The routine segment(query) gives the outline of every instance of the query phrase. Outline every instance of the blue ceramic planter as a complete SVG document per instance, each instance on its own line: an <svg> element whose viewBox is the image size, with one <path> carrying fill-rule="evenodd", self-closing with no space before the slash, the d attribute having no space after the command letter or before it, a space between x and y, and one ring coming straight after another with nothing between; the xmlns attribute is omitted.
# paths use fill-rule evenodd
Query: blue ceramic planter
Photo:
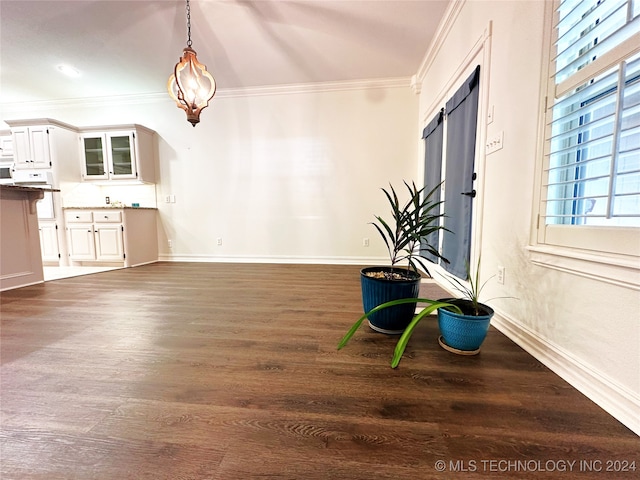
<svg viewBox="0 0 640 480"><path fill-rule="evenodd" d="M494 311L486 305L481 304L484 315L477 316L467 315L461 315L443 308L438 309L438 323L443 342L452 349L460 351L460 353L467 352L472 352L477 353L487 334ZM457 305L464 311L472 305L469 300L461 299L443 299L443 301Z"/></svg>
<svg viewBox="0 0 640 480"><path fill-rule="evenodd" d="M361 270L361 281L363 305L365 313L379 305L389 301L404 298L418 298L420 286L420 275L414 272L408 272L416 277L411 280L390 280L374 278L367 276L367 272L383 271L388 272L401 270L406 273L404 269L385 267L369 267ZM368 319L370 327L376 331L388 334L400 334L411 321L415 313L416 304L409 304L393 306L374 313Z"/></svg>

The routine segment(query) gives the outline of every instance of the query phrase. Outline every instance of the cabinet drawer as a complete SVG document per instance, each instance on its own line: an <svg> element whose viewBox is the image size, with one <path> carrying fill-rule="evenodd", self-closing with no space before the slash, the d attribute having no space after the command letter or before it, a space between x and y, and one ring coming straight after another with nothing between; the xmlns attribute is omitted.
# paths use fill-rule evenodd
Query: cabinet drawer
<svg viewBox="0 0 640 480"><path fill-rule="evenodd" d="M122 212L116 211L118 212L99 211L94 212L94 223L111 223L115 222L120 223L122 222Z"/></svg>
<svg viewBox="0 0 640 480"><path fill-rule="evenodd" d="M91 211L66 211L65 214L65 219L67 223L91 223L93 220L93 216Z"/></svg>

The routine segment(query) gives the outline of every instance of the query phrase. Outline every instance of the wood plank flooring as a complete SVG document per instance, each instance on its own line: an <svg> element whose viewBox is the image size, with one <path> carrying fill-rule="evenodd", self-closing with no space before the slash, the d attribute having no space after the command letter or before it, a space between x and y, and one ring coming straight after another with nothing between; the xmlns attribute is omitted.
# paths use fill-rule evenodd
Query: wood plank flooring
<svg viewBox="0 0 640 480"><path fill-rule="evenodd" d="M344 480L462 478L527 478L634 479L640 476L640 439L493 328L477 357L462 357L445 351L437 344L437 321L427 320L418 327L397 370L388 367L396 339L362 328L343 351L336 351L337 342L361 313L359 266L171 263L156 264L61 280L1 293L1 386L0 479L5 480L110 479L197 480L292 479ZM636 471L606 472L607 468L619 470L635 461ZM425 296L440 297L437 287L428 286Z"/></svg>

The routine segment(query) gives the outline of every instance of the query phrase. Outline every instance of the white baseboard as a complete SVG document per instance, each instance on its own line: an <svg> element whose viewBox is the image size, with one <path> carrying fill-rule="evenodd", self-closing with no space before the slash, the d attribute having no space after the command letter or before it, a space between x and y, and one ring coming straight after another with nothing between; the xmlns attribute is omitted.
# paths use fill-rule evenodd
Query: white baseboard
<svg viewBox="0 0 640 480"><path fill-rule="evenodd" d="M290 256L224 256L181 254L159 254L159 261L178 262L227 263L269 263L292 264L332 264L355 265L387 265L389 261L387 257L322 257Z"/></svg>
<svg viewBox="0 0 640 480"><path fill-rule="evenodd" d="M590 399L640 437L640 396L631 391L594 369L526 327L496 311L491 323L497 329L567 382Z"/></svg>

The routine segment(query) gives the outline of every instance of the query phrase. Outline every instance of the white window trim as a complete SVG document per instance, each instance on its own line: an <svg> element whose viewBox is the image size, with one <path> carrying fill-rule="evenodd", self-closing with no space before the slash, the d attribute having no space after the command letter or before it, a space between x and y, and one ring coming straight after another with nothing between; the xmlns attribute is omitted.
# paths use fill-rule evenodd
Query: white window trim
<svg viewBox="0 0 640 480"><path fill-rule="evenodd" d="M530 244L527 248L530 254L531 262L536 265L640 291L640 229L619 227L611 228L600 227L551 225L544 226L544 198L546 193L544 189L545 178L544 163L548 147L546 139L546 125L547 103L552 101L557 89L549 79L551 74L551 48L554 37L553 20L557 2L545 2L544 33L540 91L540 101L536 156L534 195L532 212ZM612 241L620 247L616 253L601 251L598 246ZM638 35L634 35L630 40L637 41ZM572 88L562 84L558 88Z"/></svg>
<svg viewBox="0 0 640 480"><path fill-rule="evenodd" d="M530 254L531 263L540 266L627 288L640 291L640 261L635 257L624 256L546 245L533 245L526 247Z"/></svg>

